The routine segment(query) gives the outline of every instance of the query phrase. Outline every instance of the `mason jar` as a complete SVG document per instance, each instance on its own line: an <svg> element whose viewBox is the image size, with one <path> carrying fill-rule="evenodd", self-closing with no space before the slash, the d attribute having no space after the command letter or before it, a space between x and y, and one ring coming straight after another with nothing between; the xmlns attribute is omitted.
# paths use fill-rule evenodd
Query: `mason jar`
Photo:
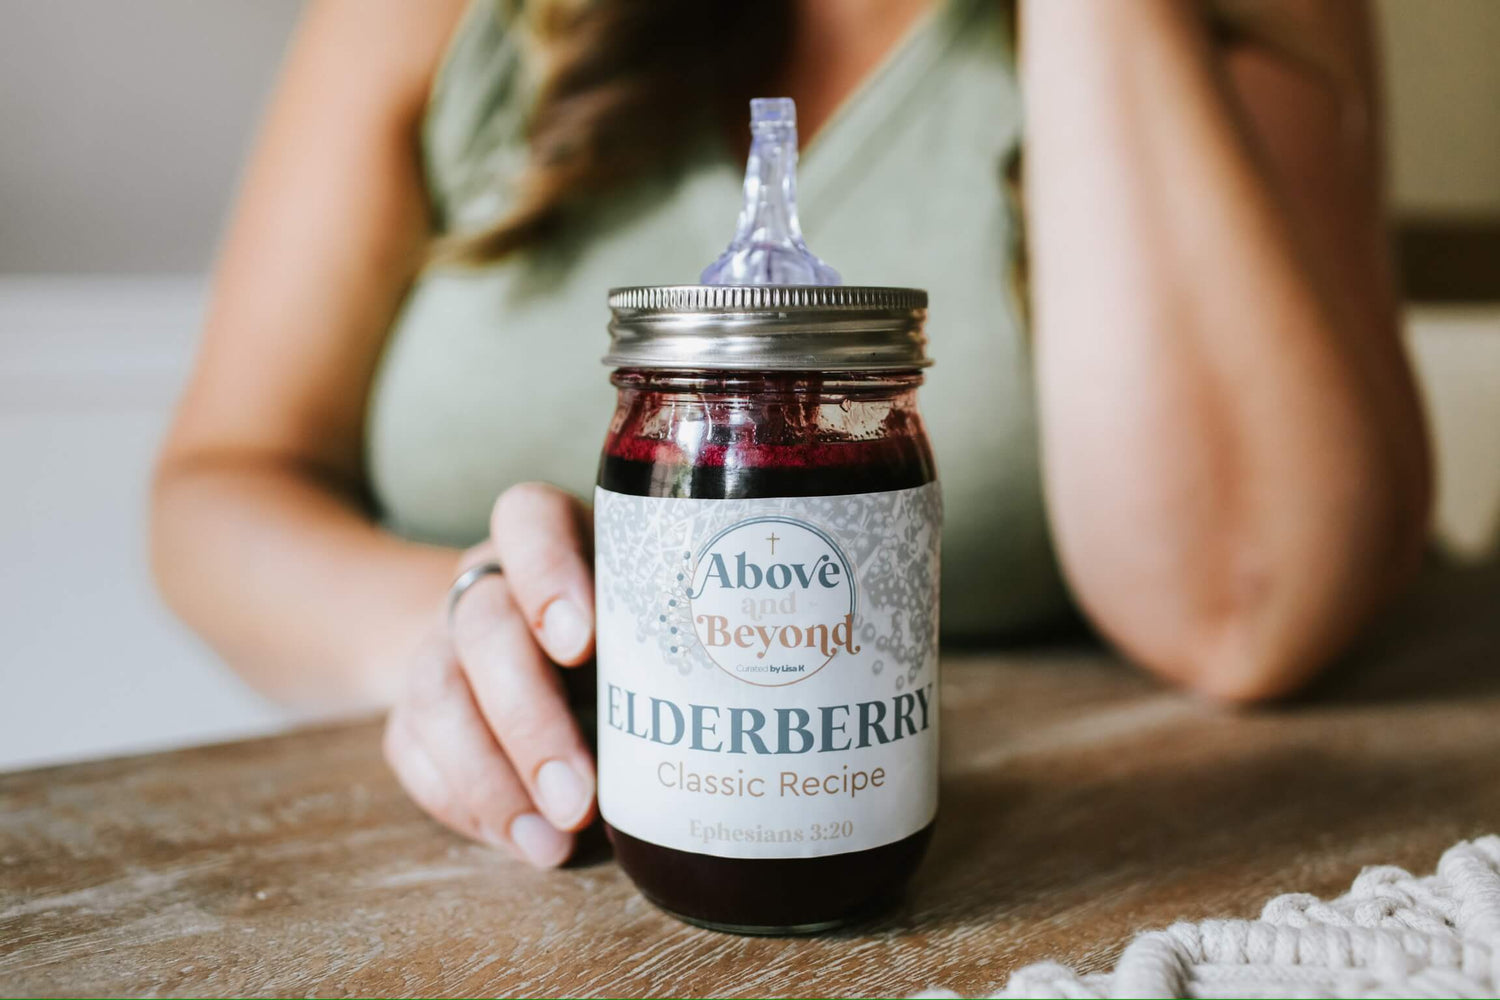
<svg viewBox="0 0 1500 1000"><path fill-rule="evenodd" d="M613 378L619 401L605 441L595 497L599 806L619 864L649 900L690 923L740 933L814 933L863 916L896 898L923 857L936 815L938 784L938 596L941 502L933 459L916 403L925 357L926 293L909 289L836 286L669 286L616 289L610 293Z"/></svg>

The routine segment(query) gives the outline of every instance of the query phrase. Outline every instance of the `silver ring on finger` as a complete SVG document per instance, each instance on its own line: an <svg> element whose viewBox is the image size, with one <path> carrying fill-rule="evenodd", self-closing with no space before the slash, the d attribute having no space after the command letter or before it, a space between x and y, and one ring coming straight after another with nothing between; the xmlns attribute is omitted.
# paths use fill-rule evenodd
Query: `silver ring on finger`
<svg viewBox="0 0 1500 1000"><path fill-rule="evenodd" d="M478 582L489 575L503 575L503 569L498 562L491 560L474 565L463 571L453 582L448 589L446 601L446 618L450 640L454 635L454 623L458 605L463 596Z"/></svg>

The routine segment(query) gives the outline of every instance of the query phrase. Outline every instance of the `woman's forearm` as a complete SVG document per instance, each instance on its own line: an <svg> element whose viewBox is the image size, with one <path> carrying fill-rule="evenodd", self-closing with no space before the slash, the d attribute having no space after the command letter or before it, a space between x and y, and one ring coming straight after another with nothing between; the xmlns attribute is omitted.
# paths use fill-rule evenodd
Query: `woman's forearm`
<svg viewBox="0 0 1500 1000"><path fill-rule="evenodd" d="M153 559L162 590L173 609L254 685L284 700L343 707L389 703L401 666L424 632L436 622L442 594L457 566L459 551L406 542L380 529L334 487L309 470L275 460L188 458L169 460L159 474L154 502Z"/></svg>
<svg viewBox="0 0 1500 1000"><path fill-rule="evenodd" d="M1196 3L1150 0L1122 4L1045 0L1022 8L1028 132L1027 183L1045 477L1061 557L1081 601L1107 633L1147 666L1214 693L1237 698L1275 694L1299 683L1342 644L1412 558L1425 521L1427 458L1381 274L1371 277L1368 296L1339 279L1349 268L1333 261L1291 208L1237 104Z"/></svg>

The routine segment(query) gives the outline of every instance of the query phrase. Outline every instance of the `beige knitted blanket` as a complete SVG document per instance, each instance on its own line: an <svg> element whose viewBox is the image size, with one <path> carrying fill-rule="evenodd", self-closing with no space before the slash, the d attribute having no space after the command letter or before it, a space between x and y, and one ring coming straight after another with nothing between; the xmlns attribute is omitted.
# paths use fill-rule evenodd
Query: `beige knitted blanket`
<svg viewBox="0 0 1500 1000"><path fill-rule="evenodd" d="M1209 920L1141 934L1129 944L1112 973L1080 975L1057 963L1039 963L1017 970L996 998L1206 997L1500 997L1500 837L1488 836L1447 849L1433 874L1420 879L1393 865L1365 868L1345 895L1326 902L1307 894L1286 894L1268 901L1258 920ZM936 989L924 997L951 998L958 994Z"/></svg>

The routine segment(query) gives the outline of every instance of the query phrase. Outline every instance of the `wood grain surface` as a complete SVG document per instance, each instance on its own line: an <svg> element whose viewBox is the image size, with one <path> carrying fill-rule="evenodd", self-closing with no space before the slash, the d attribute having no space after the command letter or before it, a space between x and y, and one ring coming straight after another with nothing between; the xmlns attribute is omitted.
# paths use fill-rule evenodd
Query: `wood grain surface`
<svg viewBox="0 0 1500 1000"><path fill-rule="evenodd" d="M1234 713L1162 689L1096 649L1079 646L946 655L943 693L945 780L937 839L904 905L881 920L836 934L804 939L741 938L690 928L658 912L638 896L601 850L574 868L542 874L442 831L406 801L381 762L375 724L0 776L0 994L614 995L905 995L939 984L970 994L997 989L1016 965L1050 957L1091 970L1108 967L1133 932L1182 919L1253 916L1267 897L1288 890L1339 893L1366 863L1395 863L1426 873L1454 840L1500 830L1500 573L1489 570L1435 574L1312 693L1280 707Z"/></svg>

